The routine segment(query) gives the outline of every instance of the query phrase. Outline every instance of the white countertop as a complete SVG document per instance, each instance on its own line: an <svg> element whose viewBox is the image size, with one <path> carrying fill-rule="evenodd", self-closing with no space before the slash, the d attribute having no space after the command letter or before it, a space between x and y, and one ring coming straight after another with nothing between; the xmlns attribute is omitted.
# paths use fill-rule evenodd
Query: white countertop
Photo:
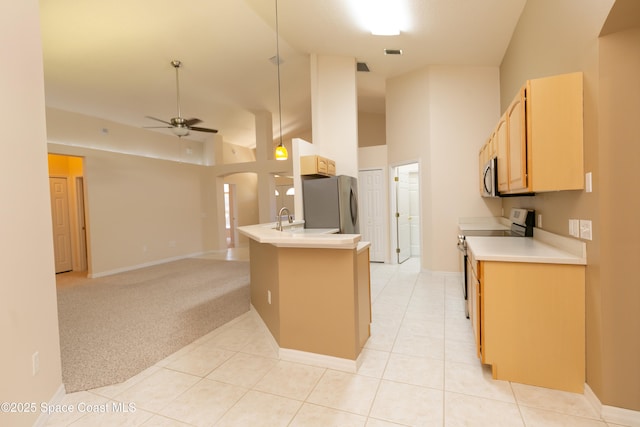
<svg viewBox="0 0 640 427"><path fill-rule="evenodd" d="M462 232L467 231L499 231L510 230L510 224L508 218L494 217L470 217L468 218L459 218L458 223L459 230Z"/></svg>
<svg viewBox="0 0 640 427"><path fill-rule="evenodd" d="M527 237L508 237L468 236L466 239L468 249L472 252L477 261L492 261L515 262L566 264L586 265L586 255L577 251L573 251L546 243L535 238ZM534 237L536 233L534 230Z"/></svg>
<svg viewBox="0 0 640 427"><path fill-rule="evenodd" d="M276 223L270 223L245 226L238 227L238 230L243 234L260 243L267 243L279 247L316 248L341 249L363 249L362 245L358 246L361 238L361 234L337 234L340 229L309 229L303 228L303 222L298 221L290 225L284 222L285 230L281 231L275 229Z"/></svg>

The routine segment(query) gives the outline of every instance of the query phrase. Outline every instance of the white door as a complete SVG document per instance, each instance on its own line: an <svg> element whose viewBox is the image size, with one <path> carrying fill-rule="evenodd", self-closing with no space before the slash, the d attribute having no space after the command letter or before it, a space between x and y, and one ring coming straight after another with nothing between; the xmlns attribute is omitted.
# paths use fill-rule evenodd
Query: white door
<svg viewBox="0 0 640 427"><path fill-rule="evenodd" d="M55 263L55 272L58 273L72 270L71 233L69 213L68 191L67 178L50 177L50 184L51 205Z"/></svg>
<svg viewBox="0 0 640 427"><path fill-rule="evenodd" d="M397 262L402 263L411 257L411 232L410 199L410 192L409 173L407 169L399 166L396 170L396 175L395 179L396 185L396 216L397 238L397 246L396 250L397 256Z"/></svg>
<svg viewBox="0 0 640 427"><path fill-rule="evenodd" d="M411 247L410 252L412 257L416 257L420 256L420 208L419 185L419 175L418 171L411 171L409 174L409 188L410 210L410 230L411 238L410 236Z"/></svg>
<svg viewBox="0 0 640 427"><path fill-rule="evenodd" d="M79 271L86 271L88 267L87 264L87 250L86 227L84 196L84 182L83 177L76 177L76 193L77 215L77 226L79 239L78 246L78 258L77 263Z"/></svg>
<svg viewBox="0 0 640 427"><path fill-rule="evenodd" d="M363 241L367 241L371 243L370 250L370 261L377 262L385 262L385 252L387 247L384 229L384 224L385 220L384 213L385 206L384 199L384 173L382 169L361 171L360 170L358 183L360 232Z"/></svg>

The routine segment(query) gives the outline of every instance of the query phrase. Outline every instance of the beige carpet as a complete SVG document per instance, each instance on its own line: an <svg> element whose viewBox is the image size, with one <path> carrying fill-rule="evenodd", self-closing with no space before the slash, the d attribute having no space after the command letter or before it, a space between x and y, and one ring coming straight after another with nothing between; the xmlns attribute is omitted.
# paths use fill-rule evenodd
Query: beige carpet
<svg viewBox="0 0 640 427"><path fill-rule="evenodd" d="M96 279L78 279L57 288L63 380L67 392L91 389L124 381L209 332L249 310L249 262L185 259L169 263Z"/></svg>

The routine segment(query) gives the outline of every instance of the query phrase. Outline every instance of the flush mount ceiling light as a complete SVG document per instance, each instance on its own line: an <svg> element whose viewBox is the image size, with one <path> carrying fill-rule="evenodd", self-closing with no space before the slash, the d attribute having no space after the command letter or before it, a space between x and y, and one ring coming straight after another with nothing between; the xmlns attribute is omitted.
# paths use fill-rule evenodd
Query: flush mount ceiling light
<svg viewBox="0 0 640 427"><path fill-rule="evenodd" d="M406 30L408 19L407 6L404 0L350 0L351 8L356 19L362 27L374 35L385 36L392 36L399 35L402 29Z"/></svg>

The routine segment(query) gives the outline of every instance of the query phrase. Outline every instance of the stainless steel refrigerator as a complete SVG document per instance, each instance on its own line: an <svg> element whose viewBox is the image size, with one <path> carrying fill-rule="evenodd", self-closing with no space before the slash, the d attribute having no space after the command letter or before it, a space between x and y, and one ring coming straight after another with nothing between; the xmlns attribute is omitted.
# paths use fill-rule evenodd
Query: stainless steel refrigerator
<svg viewBox="0 0 640 427"><path fill-rule="evenodd" d="M341 175L333 177L310 179L302 179L302 190L305 228L339 228L341 234L359 234L357 188L357 179L346 175Z"/></svg>

